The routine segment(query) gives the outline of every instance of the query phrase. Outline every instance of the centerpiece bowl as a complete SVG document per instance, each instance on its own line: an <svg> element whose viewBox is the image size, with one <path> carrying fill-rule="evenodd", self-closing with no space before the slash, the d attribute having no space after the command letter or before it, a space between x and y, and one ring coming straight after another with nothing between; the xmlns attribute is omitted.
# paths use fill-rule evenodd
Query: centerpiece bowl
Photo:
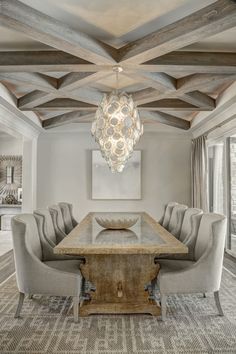
<svg viewBox="0 0 236 354"><path fill-rule="evenodd" d="M131 227L137 223L138 218L128 218L120 219L122 218L116 219L110 219L99 217L95 217L96 220L98 224L102 227L106 229L111 229L116 230L123 229L127 229Z"/></svg>

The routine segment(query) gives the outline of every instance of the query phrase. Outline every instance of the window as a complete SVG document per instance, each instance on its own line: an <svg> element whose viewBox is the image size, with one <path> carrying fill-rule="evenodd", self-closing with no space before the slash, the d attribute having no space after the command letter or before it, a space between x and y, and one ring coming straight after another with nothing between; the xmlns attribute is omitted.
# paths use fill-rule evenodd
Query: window
<svg viewBox="0 0 236 354"><path fill-rule="evenodd" d="M209 211L224 214L227 216L228 224L228 229L226 243L226 250L236 258L236 137L232 136L210 144L208 147L208 167Z"/></svg>
<svg viewBox="0 0 236 354"><path fill-rule="evenodd" d="M208 148L208 152L209 164L208 168L209 174L208 173L209 179L209 208L210 212L213 212L225 214L226 208L225 202L226 198L225 199L224 176L224 142L222 142L212 145Z"/></svg>

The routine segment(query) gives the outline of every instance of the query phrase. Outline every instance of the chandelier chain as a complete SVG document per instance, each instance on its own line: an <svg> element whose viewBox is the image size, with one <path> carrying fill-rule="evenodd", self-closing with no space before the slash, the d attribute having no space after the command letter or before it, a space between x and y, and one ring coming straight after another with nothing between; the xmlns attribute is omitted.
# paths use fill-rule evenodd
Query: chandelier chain
<svg viewBox="0 0 236 354"><path fill-rule="evenodd" d="M119 72L117 70L115 74L116 74L116 94L118 94L118 76Z"/></svg>

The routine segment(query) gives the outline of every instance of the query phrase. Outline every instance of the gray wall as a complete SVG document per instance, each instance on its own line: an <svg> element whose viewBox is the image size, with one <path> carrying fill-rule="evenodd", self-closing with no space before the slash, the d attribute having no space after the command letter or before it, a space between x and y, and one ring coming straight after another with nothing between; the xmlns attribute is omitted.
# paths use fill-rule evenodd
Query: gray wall
<svg viewBox="0 0 236 354"><path fill-rule="evenodd" d="M0 155L22 155L23 151L23 141L19 139L17 139L13 137L2 137L0 133Z"/></svg>
<svg viewBox="0 0 236 354"><path fill-rule="evenodd" d="M140 142L136 148L142 150L142 200L130 201L99 201L91 200L91 149L97 149L97 145L94 143L90 133L85 132L77 133L44 133L39 137L38 144L37 189L37 207L45 207L50 204L60 201L70 201L74 206L74 213L79 220L90 211L146 211L156 218L160 217L163 211L164 206L168 201L173 200L183 203L190 204L190 157L191 139L186 135L182 135L166 133L145 133Z"/></svg>

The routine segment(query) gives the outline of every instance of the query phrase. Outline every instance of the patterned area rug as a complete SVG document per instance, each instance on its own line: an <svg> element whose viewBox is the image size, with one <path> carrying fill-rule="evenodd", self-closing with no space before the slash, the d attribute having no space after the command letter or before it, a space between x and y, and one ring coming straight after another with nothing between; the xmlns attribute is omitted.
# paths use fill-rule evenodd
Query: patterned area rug
<svg viewBox="0 0 236 354"><path fill-rule="evenodd" d="M14 273L15 269L14 259L13 250L11 250L4 254L5 255L0 256L0 284L7 279L10 275Z"/></svg>
<svg viewBox="0 0 236 354"><path fill-rule="evenodd" d="M213 298L210 294L205 300L201 294L169 297L168 303L169 307L167 322L163 323L157 318L143 315L128 316L91 316L87 318L81 318L78 324L73 323L70 298L48 297L35 296L33 300L26 299L22 311L22 317L18 319L13 319L18 297L16 283L14 275L0 286L0 353L7 354L11 353L32 354L54 353L61 354L130 354L134 353L145 354L173 354L180 353L185 354L236 353L236 277L224 270L223 275L221 294L222 304L225 314L224 318L217 316Z"/></svg>

